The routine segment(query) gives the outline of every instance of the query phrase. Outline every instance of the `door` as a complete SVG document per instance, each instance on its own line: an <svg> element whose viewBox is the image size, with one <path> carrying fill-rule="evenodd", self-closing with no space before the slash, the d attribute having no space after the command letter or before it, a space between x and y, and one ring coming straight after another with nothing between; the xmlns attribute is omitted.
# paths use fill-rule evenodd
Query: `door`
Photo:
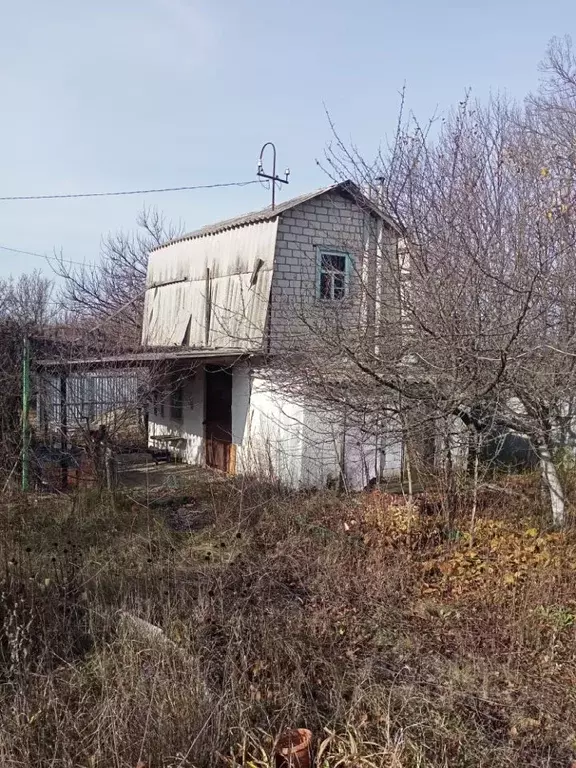
<svg viewBox="0 0 576 768"><path fill-rule="evenodd" d="M219 366L207 366L205 370L205 424L206 462L208 466L227 472L235 472L232 463L234 454L232 447L232 369L224 369Z"/></svg>

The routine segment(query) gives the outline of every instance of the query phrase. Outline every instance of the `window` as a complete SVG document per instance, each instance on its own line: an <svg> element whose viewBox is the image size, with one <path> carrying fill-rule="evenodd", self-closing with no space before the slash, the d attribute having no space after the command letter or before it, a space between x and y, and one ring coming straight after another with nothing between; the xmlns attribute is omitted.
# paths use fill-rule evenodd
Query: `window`
<svg viewBox="0 0 576 768"><path fill-rule="evenodd" d="M349 278L350 256L348 253L336 250L326 249L320 249L318 255L319 272L318 279L318 297L325 300L339 300L343 299L348 295L349 285Z"/></svg>
<svg viewBox="0 0 576 768"><path fill-rule="evenodd" d="M164 418L164 393L156 389L152 393L152 404L154 413L154 417L160 415L161 418Z"/></svg>
<svg viewBox="0 0 576 768"><path fill-rule="evenodd" d="M153 415L163 417L164 415L164 397L163 393L156 389L152 393Z"/></svg>
<svg viewBox="0 0 576 768"><path fill-rule="evenodd" d="M178 385L171 391L170 410L170 416L172 421L181 421L183 414L183 389L182 385Z"/></svg>

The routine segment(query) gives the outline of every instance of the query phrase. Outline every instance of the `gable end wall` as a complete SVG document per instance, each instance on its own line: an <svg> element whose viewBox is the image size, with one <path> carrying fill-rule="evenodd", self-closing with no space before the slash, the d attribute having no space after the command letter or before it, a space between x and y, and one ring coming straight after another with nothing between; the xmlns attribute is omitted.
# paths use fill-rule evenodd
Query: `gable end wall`
<svg viewBox="0 0 576 768"><path fill-rule="evenodd" d="M317 297L317 246L332 247L350 252L354 260L354 267L350 276L350 298L337 308L339 312L345 307L351 322L358 322L361 314L360 279L368 251L375 249L377 234L377 223L374 217L363 211L350 199L333 192L316 198L282 214L278 225L270 303L270 352L278 352L302 341L309 333L301 319L317 311L325 311L327 307L320 307Z"/></svg>

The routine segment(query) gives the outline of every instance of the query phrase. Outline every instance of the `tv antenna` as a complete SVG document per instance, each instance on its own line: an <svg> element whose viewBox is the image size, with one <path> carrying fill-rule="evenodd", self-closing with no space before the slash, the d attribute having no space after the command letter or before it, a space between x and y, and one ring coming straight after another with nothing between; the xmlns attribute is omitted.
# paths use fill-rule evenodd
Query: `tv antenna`
<svg viewBox="0 0 576 768"><path fill-rule="evenodd" d="M271 207L273 211L275 207L275 201L276 183L289 184L290 169L286 167L285 174L285 178L280 178L276 173L276 158L277 156L275 144L271 142L266 142L262 147L258 161L257 176L271 181ZM264 172L263 165L263 156L267 147L272 147L272 173L271 175Z"/></svg>

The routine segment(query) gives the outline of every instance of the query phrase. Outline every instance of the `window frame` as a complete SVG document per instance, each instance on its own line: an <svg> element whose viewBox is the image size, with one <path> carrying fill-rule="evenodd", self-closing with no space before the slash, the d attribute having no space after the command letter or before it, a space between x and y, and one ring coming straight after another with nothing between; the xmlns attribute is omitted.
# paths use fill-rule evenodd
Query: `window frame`
<svg viewBox="0 0 576 768"><path fill-rule="evenodd" d="M353 262L353 257L349 251L340 247L324 246L316 246L316 298L323 302L339 302L346 301L350 295L350 281L351 269ZM340 297L334 297L334 280L332 277L331 292L332 296L328 297L322 296L322 275L324 271L322 268L323 258L330 255L343 256L345 259L345 268L343 272L337 272L344 275L344 294Z"/></svg>
<svg viewBox="0 0 576 768"><path fill-rule="evenodd" d="M172 386L170 394L170 420L177 423L182 423L183 419L184 403L184 387L182 382L177 382Z"/></svg>
<svg viewBox="0 0 576 768"><path fill-rule="evenodd" d="M165 393L156 387L152 392L152 404L153 416L156 417L164 418L165 412L164 405L165 407Z"/></svg>

